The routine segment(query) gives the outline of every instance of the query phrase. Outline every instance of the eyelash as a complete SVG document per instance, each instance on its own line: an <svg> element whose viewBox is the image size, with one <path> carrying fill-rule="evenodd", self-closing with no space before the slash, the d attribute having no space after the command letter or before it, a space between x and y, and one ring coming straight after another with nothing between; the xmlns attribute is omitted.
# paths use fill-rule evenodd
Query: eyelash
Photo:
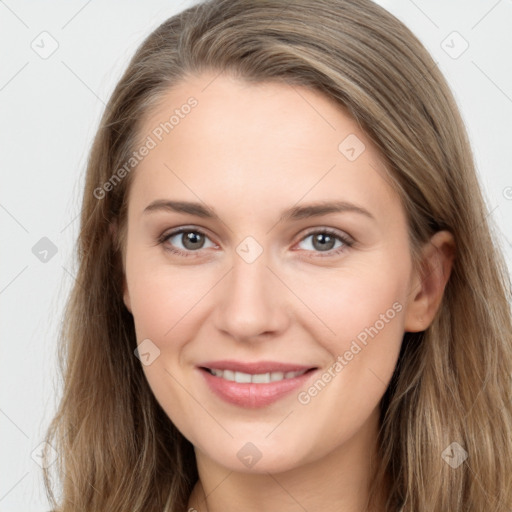
<svg viewBox="0 0 512 512"><path fill-rule="evenodd" d="M324 255L319 251L306 251L309 252L318 252L318 255L313 257L333 257L338 255L354 245L354 242L350 239L342 235L338 232L332 229L325 228L307 232L299 242L301 242L312 235L321 234L326 234L335 238L342 242L344 245L336 249L332 249ZM209 237L200 229L192 228L180 228L169 233L165 233L158 238L158 243L163 245L171 238L179 234L186 233L197 233L207 238ZM185 251L168 246L165 249L180 256L187 257L195 257L194 253L200 252L200 250L194 251Z"/></svg>

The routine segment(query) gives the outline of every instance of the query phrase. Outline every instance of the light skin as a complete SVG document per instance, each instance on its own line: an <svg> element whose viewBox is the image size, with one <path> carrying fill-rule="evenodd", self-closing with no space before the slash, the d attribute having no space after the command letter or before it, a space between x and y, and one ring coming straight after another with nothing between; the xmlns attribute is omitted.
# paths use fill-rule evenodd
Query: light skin
<svg viewBox="0 0 512 512"><path fill-rule="evenodd" d="M206 73L188 78L169 91L162 106L143 121L142 139L193 95L199 104L140 162L129 195L127 238L124 256L125 279L124 302L133 315L138 343L150 338L161 354L143 369L152 391L171 420L195 448L199 477L188 505L201 512L309 510L363 512L367 503L371 460L376 461L379 404L395 368L404 332L422 331L430 325L439 306L452 267L454 244L450 232L438 232L423 248L426 278L412 268L405 213L385 174L380 153L345 111L319 92L277 83L249 84L228 76ZM317 380L265 407L252 410L225 402L211 392L196 365L207 360L276 361L317 366L316 379L329 369L365 328L375 325L397 302L393 314L359 352L306 404L299 403L297 392L307 390ZM347 201L367 211L371 216L349 210L278 222L284 210L320 201ZM214 208L218 219L160 209L144 211L155 200L191 201ZM338 147L352 133L366 146L353 162ZM258 448L262 458L249 468L236 455L248 441ZM263 251L249 264L236 250L250 236ZM159 237L183 226L200 237L187 244L186 233L175 235L159 244ZM324 242L318 234L328 228L336 232ZM170 252L171 247L187 253L188 257ZM384 489L376 510L383 509ZM354 242L349 247L337 235Z"/></svg>

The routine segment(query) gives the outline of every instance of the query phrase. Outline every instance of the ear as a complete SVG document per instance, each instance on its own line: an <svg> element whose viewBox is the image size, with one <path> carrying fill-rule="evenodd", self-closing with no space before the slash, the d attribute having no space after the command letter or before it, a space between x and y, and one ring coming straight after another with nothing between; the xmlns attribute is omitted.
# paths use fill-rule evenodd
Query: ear
<svg viewBox="0 0 512 512"><path fill-rule="evenodd" d="M418 332L427 329L433 320L441 303L446 284L450 276L455 255L455 245L453 236L449 231L443 230L434 234L430 240L424 246L422 250L421 270L415 274L411 280L412 284L409 290L409 300L405 317L404 331L409 332Z"/></svg>
<svg viewBox="0 0 512 512"><path fill-rule="evenodd" d="M126 275L123 268L122 272L123 274L122 285L123 301L129 312L131 313L131 304L126 279ZM109 227L112 240L113 247L118 248L118 229L117 222L113 221ZM124 266L124 263L121 264Z"/></svg>

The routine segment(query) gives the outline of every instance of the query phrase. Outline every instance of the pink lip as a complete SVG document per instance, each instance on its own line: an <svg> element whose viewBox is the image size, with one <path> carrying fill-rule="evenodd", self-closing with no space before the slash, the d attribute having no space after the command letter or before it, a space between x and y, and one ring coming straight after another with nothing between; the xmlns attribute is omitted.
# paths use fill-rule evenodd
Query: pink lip
<svg viewBox="0 0 512 512"><path fill-rule="evenodd" d="M271 404L303 385L316 371L307 366L272 362L244 363L233 361L218 361L201 364L198 368L212 392L220 398L231 404L247 408L260 408ZM212 368L222 370L240 371L246 373L254 374L261 373L311 370L297 377L266 383L239 383L214 376L204 368Z"/></svg>
<svg viewBox="0 0 512 512"><path fill-rule="evenodd" d="M250 363L246 362L241 362L233 360L221 360L219 361L211 361L202 363L197 366L212 369L238 371L251 374L257 374L275 372L286 372L307 370L313 368L312 366L308 366L295 364L267 361L263 361Z"/></svg>

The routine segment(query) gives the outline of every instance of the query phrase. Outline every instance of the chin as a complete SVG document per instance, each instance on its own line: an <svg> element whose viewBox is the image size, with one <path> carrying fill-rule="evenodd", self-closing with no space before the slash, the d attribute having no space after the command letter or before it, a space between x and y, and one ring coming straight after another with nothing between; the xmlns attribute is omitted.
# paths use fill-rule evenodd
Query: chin
<svg viewBox="0 0 512 512"><path fill-rule="evenodd" d="M251 437L246 437L242 442L238 436L223 446L218 446L213 452L211 441L207 443L208 450L204 450L200 447L201 454L212 460L217 464L233 472L254 474L280 473L292 470L311 461L308 458L306 453L297 453L297 447L303 448L303 444L299 440L284 446L280 438L271 441L262 435Z"/></svg>

